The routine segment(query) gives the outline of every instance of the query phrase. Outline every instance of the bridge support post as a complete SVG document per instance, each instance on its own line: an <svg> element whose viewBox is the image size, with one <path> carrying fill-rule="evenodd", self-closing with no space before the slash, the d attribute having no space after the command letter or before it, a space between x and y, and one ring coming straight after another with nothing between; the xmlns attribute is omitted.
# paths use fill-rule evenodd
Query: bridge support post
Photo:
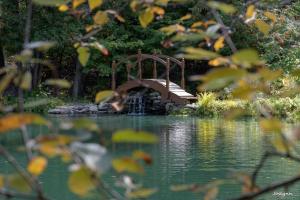
<svg viewBox="0 0 300 200"><path fill-rule="evenodd" d="M185 89L185 59L183 58L181 62L181 88L184 89Z"/></svg>
<svg viewBox="0 0 300 200"><path fill-rule="evenodd" d="M139 80L142 80L142 53L140 48L138 51L138 76Z"/></svg>
<svg viewBox="0 0 300 200"><path fill-rule="evenodd" d="M114 92L116 89L116 74L115 76L116 72L116 61L113 61L112 64L112 79L111 88Z"/></svg>
<svg viewBox="0 0 300 200"><path fill-rule="evenodd" d="M170 71L170 60L171 59L167 58L166 69L166 86L168 94L168 99L169 97L170 85L169 87L170 83L169 73Z"/></svg>
<svg viewBox="0 0 300 200"><path fill-rule="evenodd" d="M153 65L153 79L157 79L157 62L158 61L154 60ZM154 52L154 56L158 55L157 54L156 49Z"/></svg>

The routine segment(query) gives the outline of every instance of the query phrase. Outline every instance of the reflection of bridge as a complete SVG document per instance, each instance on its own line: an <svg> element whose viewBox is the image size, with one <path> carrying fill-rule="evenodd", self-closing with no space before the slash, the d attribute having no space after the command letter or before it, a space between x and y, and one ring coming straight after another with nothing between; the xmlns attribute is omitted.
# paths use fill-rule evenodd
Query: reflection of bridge
<svg viewBox="0 0 300 200"><path fill-rule="evenodd" d="M168 56L164 55L152 54L154 55L146 54L142 54L139 49L138 54L129 56L125 59L118 62L113 61L112 66L112 90L116 91L120 93L125 93L132 89L141 87L150 88L160 93L163 101L171 101L180 104L186 104L197 98L185 91L185 77L184 73L185 67L185 62L183 58L180 62L178 59ZM126 64L127 76L127 82L117 87L116 86L116 69L119 65ZM181 86L178 85L170 81L170 67L171 63L178 65L181 69ZM153 79L143 79L143 75L142 62L149 59L153 61ZM159 79L157 76L157 64L159 63L165 67L165 79ZM131 71L137 63L138 69L138 79L131 80ZM133 60L136 62L130 63L127 62Z"/></svg>

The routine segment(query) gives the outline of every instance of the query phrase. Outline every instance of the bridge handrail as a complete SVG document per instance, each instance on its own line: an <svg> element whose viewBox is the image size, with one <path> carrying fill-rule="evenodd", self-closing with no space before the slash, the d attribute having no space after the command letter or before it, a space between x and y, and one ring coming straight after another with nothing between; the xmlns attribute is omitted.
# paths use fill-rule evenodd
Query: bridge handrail
<svg viewBox="0 0 300 200"><path fill-rule="evenodd" d="M169 77L170 69L170 62L173 62L180 66L181 70L181 86L184 90L185 86L185 77L184 79L185 62L183 58L181 62L175 58L166 55L156 54L157 53L151 54L142 54L141 50L138 50L138 54L131 55L119 61L120 62L113 61L112 66L112 90L116 90L116 69L120 64L124 63L129 60L135 58L137 59L138 67L138 74L139 80L142 80L142 61L149 59L151 59L154 61L153 64L153 78L156 79L157 77L157 61L166 67L166 85L168 90L170 81ZM130 80L130 71L132 67L129 63L126 67L127 73L127 79ZM162 59L166 59L166 61L164 60Z"/></svg>

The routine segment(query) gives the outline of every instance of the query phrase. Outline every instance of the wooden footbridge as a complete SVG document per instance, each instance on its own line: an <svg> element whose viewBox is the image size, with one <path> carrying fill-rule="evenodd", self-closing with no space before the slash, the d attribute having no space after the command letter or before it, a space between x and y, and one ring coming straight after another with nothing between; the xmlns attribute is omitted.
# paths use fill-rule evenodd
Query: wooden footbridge
<svg viewBox="0 0 300 200"><path fill-rule="evenodd" d="M127 92L133 89L143 87L152 89L160 93L163 101L170 101L179 104L186 104L196 99L196 97L189 93L185 91L185 59L179 60L170 56L155 54L143 54L139 49L138 54L129 56L125 59L118 61L120 62L113 61L112 66L112 90L122 94ZM116 82L116 68L123 64L126 64L127 76L127 82L117 87ZM170 68L171 64L175 64L181 68L181 86L178 85L170 81ZM150 60L153 62L153 72L152 79L143 79L143 61ZM165 73L160 77L164 77L166 79L158 78L157 73L157 67L159 63L165 67ZM137 65L138 68L137 79L132 79L131 70ZM128 63L132 60L133 62Z"/></svg>

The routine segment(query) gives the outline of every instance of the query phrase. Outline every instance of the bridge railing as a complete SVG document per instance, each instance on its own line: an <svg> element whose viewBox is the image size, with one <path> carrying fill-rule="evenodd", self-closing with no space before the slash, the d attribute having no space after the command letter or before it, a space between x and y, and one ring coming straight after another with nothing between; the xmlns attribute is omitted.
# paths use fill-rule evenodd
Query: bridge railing
<svg viewBox="0 0 300 200"><path fill-rule="evenodd" d="M153 60L153 79L157 79L157 63L161 63L166 69L165 73L166 79L166 87L169 92L170 82L170 69L171 61L181 67L181 88L185 90L185 61L183 58L180 62L178 59L165 55L161 55L156 53L152 54L143 54L140 49L139 49L137 54L129 56L125 59L122 60L118 62L114 61L112 63L112 81L111 86L112 90L116 90L117 85L116 84L116 71L118 66L126 62L131 59L135 59L137 60L138 72L138 80L142 80L143 78L143 69L142 62L145 60L149 59ZM128 81L129 81L131 77L130 72L131 74L132 65L128 62L126 66L127 77Z"/></svg>

